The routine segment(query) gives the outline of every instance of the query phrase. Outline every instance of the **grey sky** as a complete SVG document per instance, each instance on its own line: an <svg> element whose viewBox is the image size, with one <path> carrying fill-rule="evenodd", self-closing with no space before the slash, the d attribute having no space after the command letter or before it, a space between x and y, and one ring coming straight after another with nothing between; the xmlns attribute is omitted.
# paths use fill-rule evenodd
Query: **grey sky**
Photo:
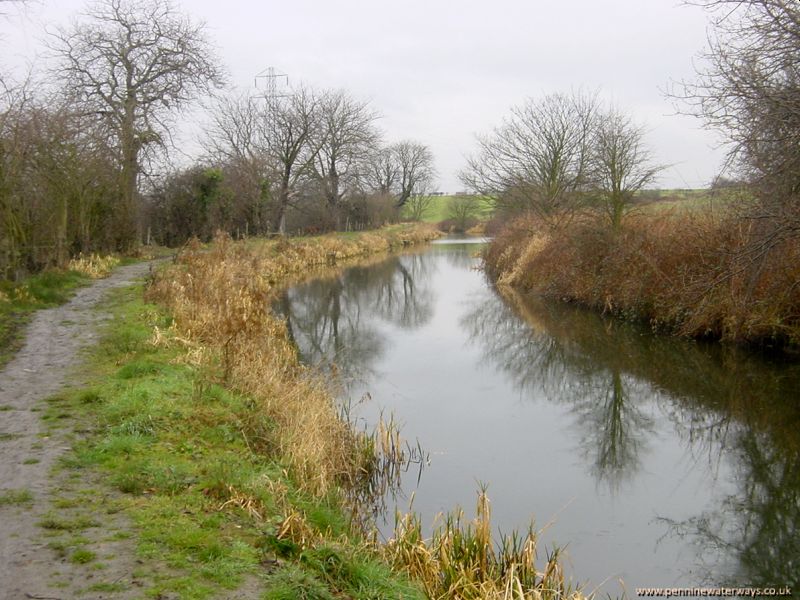
<svg viewBox="0 0 800 600"><path fill-rule="evenodd" d="M703 130L695 118L674 115L675 109L662 92L671 80L693 77L693 59L705 45L707 17L700 8L680 5L674 0L462 0L454 3L437 0L372 1L346 0L306 0L253 2L244 0L182 0L182 10L206 22L211 37L230 73L231 83L241 88L253 87L254 75L270 65L289 75L291 81L323 88L343 88L369 102L383 117L379 124L389 141L412 137L431 146L436 158L441 190L453 192L461 188L456 174L474 148L474 134L487 131L499 124L512 106L545 93L580 88L595 90L647 126L649 143L660 163L671 164L659 182L662 187L698 187L709 183L723 159L714 134ZM43 26L63 23L86 5L82 0L38 0L19 15L0 23L4 67L34 60Z"/></svg>

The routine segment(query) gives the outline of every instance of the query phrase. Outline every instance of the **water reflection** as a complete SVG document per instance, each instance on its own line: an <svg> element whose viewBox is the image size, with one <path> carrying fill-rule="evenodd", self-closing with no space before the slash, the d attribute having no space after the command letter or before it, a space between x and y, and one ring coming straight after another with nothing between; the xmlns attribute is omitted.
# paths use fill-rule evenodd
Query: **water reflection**
<svg viewBox="0 0 800 600"><path fill-rule="evenodd" d="M498 294L475 273L474 246L435 246L425 253L399 256L297 286L285 293L275 308L284 315L305 360L312 364L336 364L346 383L363 382L359 389L381 389L384 403L394 399L402 411L397 416L428 435L419 438L424 446L439 445L433 468L447 464L454 474L439 472L427 491L448 509L453 503L449 496L464 478L471 487L480 469L493 468L492 489L507 487L509 496L494 498L496 507L519 503L519 526L525 526L537 501L548 493L523 480L540 481L545 473L527 458L532 452L529 431L549 429L551 444L568 440L558 456L539 453L545 468L568 470L578 456L581 475L595 487L594 507L582 507L603 530L621 519L603 499L610 496L628 512L645 507L634 527L613 529L632 549L624 561L650 560L653 565L631 565L631 572L646 572L648 579L630 585L694 584L774 586L800 585L800 365L782 364L735 349L652 335L638 327L566 305L538 301L507 291ZM679 574L667 573L655 555L666 545L692 555ZM569 541L597 549L610 547L603 534L583 526ZM580 483L565 474L564 488L553 491L553 503L562 504ZM491 420L502 433L493 438L486 425ZM502 458L493 463L492 448L505 448ZM583 568L600 561L596 553L583 560ZM487 436L481 448L474 444L475 435ZM610 574L604 563L599 577Z"/></svg>
<svg viewBox="0 0 800 600"><path fill-rule="evenodd" d="M434 274L432 265L418 254L391 257L368 266L354 266L342 272L303 283L283 292L274 308L285 318L290 335L307 364L322 365L334 368L345 386L368 380L373 373L373 365L383 354L388 339L380 324L387 324L406 329L419 328L432 318L432 294L430 283Z"/></svg>
<svg viewBox="0 0 800 600"><path fill-rule="evenodd" d="M498 306L490 294L476 299L462 321L473 343L481 345L485 358L509 374L520 391L544 390L551 401L570 404L580 432L582 451L595 477L617 491L622 482L633 478L653 437L654 419L639 404L657 389L656 401L661 413L667 416L695 462L707 469L710 483L723 462L733 467L735 491L721 496L715 504L697 515L680 521L660 514L668 535L682 538L696 550L696 568L683 575L710 585L775 587L800 584L800 414L797 365L775 364L740 350L653 336L637 327L566 306L546 303L504 291L506 305Z"/></svg>
<svg viewBox="0 0 800 600"><path fill-rule="evenodd" d="M481 347L484 359L507 374L521 394L536 397L541 393L551 401L568 404L573 415L576 429L580 431L579 451L597 482L607 485L612 492L618 492L623 482L632 479L641 465L642 457L648 450L647 440L653 434L653 418L637 405L649 395L637 379L626 375L618 357L618 349L605 328L585 327L586 342L576 344L573 335L552 336L548 327L552 315L527 305L510 291L505 304L489 289L472 299L460 322L469 334L470 342ZM601 363L597 359L597 352L606 354L607 360ZM583 326L576 320L570 323L570 330ZM588 353L583 345L590 342L593 351Z"/></svg>
<svg viewBox="0 0 800 600"><path fill-rule="evenodd" d="M705 582L716 585L742 585L763 587L800 586L800 493L800 463L796 454L787 455L773 445L768 438L752 430L744 429L735 435L736 478L739 484L736 493L725 496L718 504L694 517L680 521L664 519L672 534L691 541L697 548L698 563L707 575Z"/></svg>

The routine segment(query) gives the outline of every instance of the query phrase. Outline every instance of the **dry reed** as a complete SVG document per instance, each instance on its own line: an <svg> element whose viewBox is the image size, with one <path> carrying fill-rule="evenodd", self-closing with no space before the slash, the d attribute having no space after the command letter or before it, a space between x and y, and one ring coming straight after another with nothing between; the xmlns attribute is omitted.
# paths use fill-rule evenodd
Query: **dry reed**
<svg viewBox="0 0 800 600"><path fill-rule="evenodd" d="M88 255L81 254L77 257L70 260L68 264L68 269L79 272L91 278L96 279L107 277L111 271L121 261L117 257L110 255L103 256L93 253Z"/></svg>
<svg viewBox="0 0 800 600"><path fill-rule="evenodd" d="M523 537L515 533L502 537L499 544L495 544L491 532L491 506L484 487L478 494L475 520L465 522L463 510L458 509L440 517L429 540L423 537L421 519L414 513L396 515L395 536L383 546L382 551L395 568L404 570L413 578L421 582L427 595L436 600L452 599L467 600L512 600L579 599L584 597L580 591L571 589L567 584L560 564L558 550L548 554L541 571L536 568L538 536L532 525Z"/></svg>
<svg viewBox="0 0 800 600"><path fill-rule="evenodd" d="M758 233L751 222L729 214L718 217L697 212L638 216L630 219L616 232L588 220L579 220L559 232L548 231L530 217L518 220L497 237L485 257L486 270L499 283L552 298L574 302L607 312L649 321L654 327L693 337L710 337L744 343L800 344L800 241L788 238L762 251Z"/></svg>

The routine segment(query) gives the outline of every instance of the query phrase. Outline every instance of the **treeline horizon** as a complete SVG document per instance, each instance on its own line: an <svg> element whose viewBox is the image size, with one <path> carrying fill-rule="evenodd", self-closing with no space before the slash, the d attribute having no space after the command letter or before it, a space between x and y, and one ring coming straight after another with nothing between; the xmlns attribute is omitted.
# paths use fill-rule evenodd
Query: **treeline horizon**
<svg viewBox="0 0 800 600"><path fill-rule="evenodd" d="M431 149L417 140L386 141L377 126L378 111L343 89L317 89L301 83L269 96L257 90L241 92L227 86L225 73L201 24L195 23L172 3L152 0L103 0L92 4L71 24L47 33L50 58L45 69L18 83L0 73L0 278L14 278L54 266L63 267L72 256L84 253L132 252L145 241L174 247L195 236L208 241L218 229L239 236L372 228L398 219L401 212L418 220L431 199L436 173ZM202 150L181 167L172 166L178 119L202 99L209 115L198 136Z"/></svg>

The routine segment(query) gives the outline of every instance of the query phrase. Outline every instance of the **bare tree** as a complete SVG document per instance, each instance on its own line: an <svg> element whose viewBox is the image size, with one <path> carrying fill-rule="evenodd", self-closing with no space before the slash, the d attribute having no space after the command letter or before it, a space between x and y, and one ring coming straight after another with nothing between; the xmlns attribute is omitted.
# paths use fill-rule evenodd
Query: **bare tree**
<svg viewBox="0 0 800 600"><path fill-rule="evenodd" d="M320 126L315 139L317 150L314 162L316 180L320 186L327 207L339 228L343 201L348 190L357 187L358 180L363 176L370 156L375 150L379 137L374 125L377 116L366 103L355 100L342 90L325 93L320 99Z"/></svg>
<svg viewBox="0 0 800 600"><path fill-rule="evenodd" d="M509 211L530 210L554 225L573 212L584 200L587 187L591 135L598 107L597 96L578 92L570 95L551 94L538 101L530 99L524 104L512 109L510 118L488 135L478 137L479 152L468 160L468 168L460 174L462 182L475 193L495 198L498 207Z"/></svg>
<svg viewBox="0 0 800 600"><path fill-rule="evenodd" d="M367 186L377 193L391 195L394 199L396 208L406 208L405 212L413 220L421 220L424 212L430 205L432 200L430 193L436 174L433 155L428 147L418 142L406 140L382 148L373 155L364 176Z"/></svg>
<svg viewBox="0 0 800 600"><path fill-rule="evenodd" d="M479 197L472 195L456 195L450 199L447 208L447 213L448 219L454 221L454 226L457 231L462 232L466 231L470 227L470 222L478 218L481 213L481 201Z"/></svg>
<svg viewBox="0 0 800 600"><path fill-rule="evenodd" d="M301 179L310 175L318 148L313 134L320 130L320 114L317 95L311 89L301 86L293 89L285 97L267 104L264 98L249 95L222 98L213 112L212 124L206 135L215 157L247 171L257 197L267 185L272 192L274 208L271 222L280 233L285 233L285 215Z"/></svg>
<svg viewBox="0 0 800 600"><path fill-rule="evenodd" d="M433 203L434 197L428 189L419 193L410 195L405 205L405 213L407 217L413 221L422 221L430 209Z"/></svg>
<svg viewBox="0 0 800 600"><path fill-rule="evenodd" d="M320 127L321 116L319 108L319 100L313 91L304 87L294 88L288 97L277 103L271 116L272 124L270 135L272 155L278 167L278 181L276 198L277 206L275 222L280 233L285 233L285 221L286 211L301 179L309 175L312 170L314 160L320 150L320 143L315 141L313 135Z"/></svg>
<svg viewBox="0 0 800 600"><path fill-rule="evenodd" d="M367 186L372 190L381 194L392 194L397 186L400 168L392 146L384 146L374 153L365 170L363 177Z"/></svg>
<svg viewBox="0 0 800 600"><path fill-rule="evenodd" d="M0 5L5 4L19 4L23 5L27 3L27 0L0 0ZM0 16L6 15L5 14L1 8L0 10Z"/></svg>
<svg viewBox="0 0 800 600"><path fill-rule="evenodd" d="M800 5L794 0L698 0L692 3L704 6L712 16L712 30L697 81L680 85L675 93L681 100L687 100L708 123L722 132L730 142L730 162L738 168L740 176L752 184L759 200L757 216L761 223L770 223L774 240L800 231L800 93Z"/></svg>
<svg viewBox="0 0 800 600"><path fill-rule="evenodd" d="M203 144L208 149L212 163L223 166L228 182L235 190L237 200L248 207L247 230L251 225L255 234L263 234L269 227L267 198L270 182L274 175L268 152L268 141L266 137L266 119L262 102L248 94L226 95L218 97L211 112L211 121L202 135Z"/></svg>
<svg viewBox="0 0 800 600"><path fill-rule="evenodd" d="M600 207L615 230L619 228L625 215L631 210L636 194L647 186L653 183L657 175L664 167L653 164L651 153L643 144L644 128L635 124L630 117L615 109L601 113L591 139L590 173L589 178L600 202Z"/></svg>
<svg viewBox="0 0 800 600"><path fill-rule="evenodd" d="M134 220L137 202L137 185L142 166L143 155L152 147L163 146L170 133L172 116L195 97L222 83L222 71L205 36L203 25L194 23L180 14L170 0L101 0L69 28L60 28L52 34L51 47L61 59L58 73L72 93L83 105L85 111L104 123L117 154L119 169L122 225L129 229L120 236L120 246L130 246L135 243Z"/></svg>
<svg viewBox="0 0 800 600"><path fill-rule="evenodd" d="M428 194L436 176L433 155L427 146L418 142L407 140L392 145L389 149L394 157L398 174L396 187L397 207L403 207L412 196Z"/></svg>

